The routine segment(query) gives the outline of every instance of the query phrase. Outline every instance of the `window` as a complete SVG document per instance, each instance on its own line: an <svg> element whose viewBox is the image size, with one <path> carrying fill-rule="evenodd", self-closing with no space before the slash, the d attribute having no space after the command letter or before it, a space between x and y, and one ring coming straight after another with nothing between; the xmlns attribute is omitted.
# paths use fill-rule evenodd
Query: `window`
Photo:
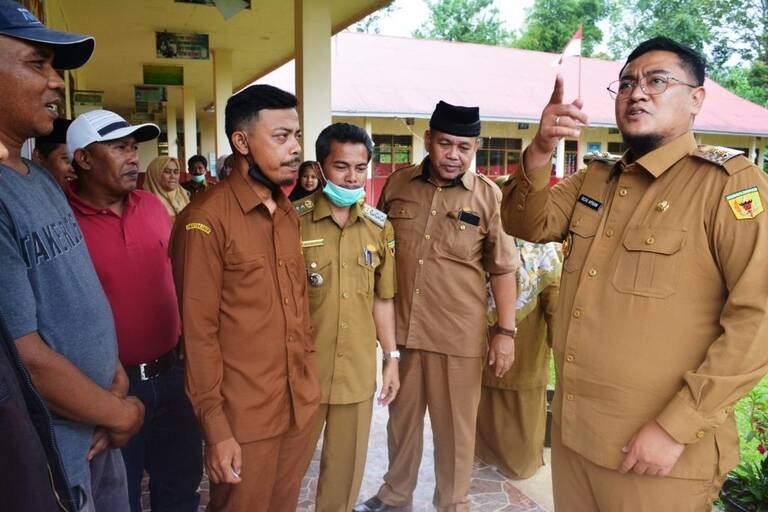
<svg viewBox="0 0 768 512"><path fill-rule="evenodd" d="M622 155L626 149L624 142L609 142L607 145L607 149L608 153L618 155Z"/></svg>
<svg viewBox="0 0 768 512"><path fill-rule="evenodd" d="M388 176L395 170L411 165L412 143L412 136L384 135L373 135L375 146L373 161L373 173L375 178L384 178Z"/></svg>
<svg viewBox="0 0 768 512"><path fill-rule="evenodd" d="M477 151L476 164L477 172L490 176L497 176L514 173L518 169L520 160L520 155L522 148L522 139L494 138L482 138L481 148Z"/></svg>
<svg viewBox="0 0 768 512"><path fill-rule="evenodd" d="M564 172L565 176L573 174L577 171L579 166L577 161L578 157L578 141L572 140L565 140L565 153Z"/></svg>

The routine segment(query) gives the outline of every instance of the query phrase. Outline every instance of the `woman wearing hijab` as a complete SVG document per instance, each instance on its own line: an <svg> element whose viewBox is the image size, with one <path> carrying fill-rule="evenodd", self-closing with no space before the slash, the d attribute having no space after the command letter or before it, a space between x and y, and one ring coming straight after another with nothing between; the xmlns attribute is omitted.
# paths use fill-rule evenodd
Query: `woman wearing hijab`
<svg viewBox="0 0 768 512"><path fill-rule="evenodd" d="M313 161L304 161L299 168L299 176L296 185L288 197L291 202L301 199L311 194L320 187L324 186L324 181L317 162Z"/></svg>
<svg viewBox="0 0 768 512"><path fill-rule="evenodd" d="M175 158L165 156L161 156L156 158L148 165L146 173L146 179L143 185L143 189L154 194L159 198L166 208L172 220L185 208L190 201L188 193L179 184L179 178L180 170L179 161Z"/></svg>

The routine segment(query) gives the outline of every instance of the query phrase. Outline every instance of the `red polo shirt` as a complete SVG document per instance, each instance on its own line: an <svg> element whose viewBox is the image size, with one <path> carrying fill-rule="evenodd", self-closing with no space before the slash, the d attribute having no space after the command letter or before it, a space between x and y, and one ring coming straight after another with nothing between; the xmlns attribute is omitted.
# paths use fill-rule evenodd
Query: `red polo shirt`
<svg viewBox="0 0 768 512"><path fill-rule="evenodd" d="M171 227L171 220L161 202L152 193L136 190L127 195L122 217L108 209L96 208L79 198L72 190L68 190L67 196L83 233L97 273L113 310L117 332L120 360L126 367L150 361L168 352L176 346L180 333L180 320L168 249ZM88 319L71 319L76 322Z"/></svg>

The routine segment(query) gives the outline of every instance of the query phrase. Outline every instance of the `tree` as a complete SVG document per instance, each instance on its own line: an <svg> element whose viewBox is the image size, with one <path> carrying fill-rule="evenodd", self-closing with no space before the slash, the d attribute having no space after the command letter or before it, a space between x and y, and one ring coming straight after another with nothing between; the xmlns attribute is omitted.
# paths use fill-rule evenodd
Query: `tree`
<svg viewBox="0 0 768 512"><path fill-rule="evenodd" d="M430 11L429 20L413 33L414 37L437 39L494 45L509 45L511 33L505 29L498 10L494 5L494 0L426 0Z"/></svg>
<svg viewBox="0 0 768 512"><path fill-rule="evenodd" d="M597 24L609 14L608 6L605 0L536 0L528 12L521 36L513 41L513 47L556 53L561 52L579 26L583 26L582 55L591 56L595 46L602 41L603 35Z"/></svg>
<svg viewBox="0 0 768 512"><path fill-rule="evenodd" d="M372 33L379 34L381 29L379 23L382 19L387 17L393 13L398 8L394 4L390 4L385 7L374 12L353 25L352 27L356 32L367 33Z"/></svg>

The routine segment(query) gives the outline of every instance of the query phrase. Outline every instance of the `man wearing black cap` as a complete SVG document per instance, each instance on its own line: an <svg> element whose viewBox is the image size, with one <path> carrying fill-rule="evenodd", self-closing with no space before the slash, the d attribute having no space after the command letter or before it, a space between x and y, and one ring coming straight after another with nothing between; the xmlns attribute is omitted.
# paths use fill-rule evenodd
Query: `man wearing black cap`
<svg viewBox="0 0 768 512"><path fill-rule="evenodd" d="M428 156L421 164L397 171L387 180L378 207L387 214L394 227L397 244L396 260L398 293L395 298L398 349L401 353L400 374L402 399L391 403L388 428L389 470L377 495L354 509L361 512L370 511L401 510L411 503L422 453L423 422L425 411L429 410L434 435L436 487L433 503L441 511L469 510L468 490L470 484L474 451L476 414L480 397L483 357L488 349L488 362L500 377L510 368L514 357L516 269L519 261L513 239L503 233L500 217L501 192L492 181L469 170L479 145L480 125L479 108L454 106L441 101L436 107L424 137ZM490 274L499 320L489 347L487 343L486 312L487 308L486 273Z"/></svg>
<svg viewBox="0 0 768 512"><path fill-rule="evenodd" d="M35 147L32 154L32 161L38 164L50 173L63 190L67 183L76 179L76 176L67 152L66 141L66 134L71 121L66 119L56 119L54 122L54 129L50 134L35 138Z"/></svg>
<svg viewBox="0 0 768 512"><path fill-rule="evenodd" d="M54 415L53 429L75 502L69 509L122 511L127 509L124 469L120 480L121 461L109 456L109 451L97 455L92 443L95 426L101 426L110 432L113 445L123 444L141 426L144 406L134 397L126 397L127 380L118 362L115 329L111 310L95 272L80 230L61 190L52 177L36 164L21 157L21 147L27 139L50 134L61 107L64 84L55 69L71 69L83 65L93 53L94 38L48 30L31 13L14 2L0 0L0 140L9 153L0 166L0 297L0 305L9 333L39 392ZM114 475L114 479L92 479L88 459L102 476Z"/></svg>

